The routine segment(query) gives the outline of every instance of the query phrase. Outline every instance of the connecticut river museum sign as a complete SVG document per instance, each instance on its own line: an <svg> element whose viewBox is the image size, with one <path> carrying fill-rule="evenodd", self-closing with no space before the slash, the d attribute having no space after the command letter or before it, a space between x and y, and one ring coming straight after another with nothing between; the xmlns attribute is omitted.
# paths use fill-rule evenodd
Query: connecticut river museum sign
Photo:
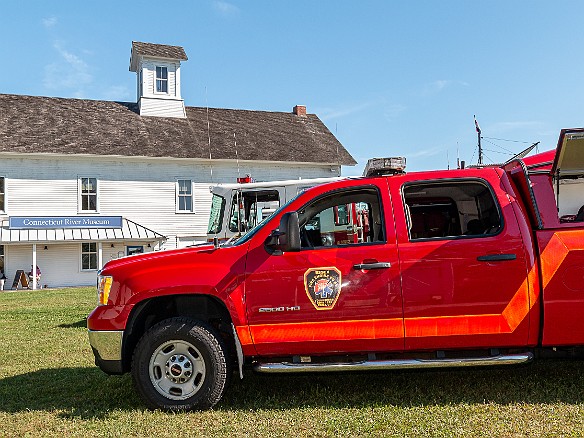
<svg viewBox="0 0 584 438"><path fill-rule="evenodd" d="M53 217L18 217L14 216L9 218L9 229L67 229L110 228L122 228L122 216L116 216L111 217L89 216Z"/></svg>

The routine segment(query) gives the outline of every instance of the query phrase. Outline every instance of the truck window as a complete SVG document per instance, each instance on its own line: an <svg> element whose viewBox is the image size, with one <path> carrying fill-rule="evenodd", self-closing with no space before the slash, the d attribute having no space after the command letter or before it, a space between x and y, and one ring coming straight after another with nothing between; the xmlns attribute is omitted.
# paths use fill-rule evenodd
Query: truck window
<svg viewBox="0 0 584 438"><path fill-rule="evenodd" d="M333 207L334 214L335 220L335 225L346 225L350 224L350 216L352 208L351 204L344 204Z"/></svg>
<svg viewBox="0 0 584 438"><path fill-rule="evenodd" d="M486 236L498 233L502 227L502 222L499 207L489 186L484 182L480 181L464 180L464 181L430 182L407 184L403 189L403 194L408 224L410 240L433 238L450 238L462 236Z"/></svg>
<svg viewBox="0 0 584 438"><path fill-rule="evenodd" d="M224 213L225 203L225 198L215 194L213 194L211 209L207 234L217 234L221 232Z"/></svg>
<svg viewBox="0 0 584 438"><path fill-rule="evenodd" d="M279 194L277 190L263 190L259 191L236 191L233 197L229 223L229 230L232 232L246 232L250 230L269 216L279 207Z"/></svg>
<svg viewBox="0 0 584 438"><path fill-rule="evenodd" d="M381 242L385 240L383 231L381 209L377 188L366 187L355 190L337 192L321 197L304 207L299 212L300 231L302 248L310 248L367 243L372 242Z"/></svg>

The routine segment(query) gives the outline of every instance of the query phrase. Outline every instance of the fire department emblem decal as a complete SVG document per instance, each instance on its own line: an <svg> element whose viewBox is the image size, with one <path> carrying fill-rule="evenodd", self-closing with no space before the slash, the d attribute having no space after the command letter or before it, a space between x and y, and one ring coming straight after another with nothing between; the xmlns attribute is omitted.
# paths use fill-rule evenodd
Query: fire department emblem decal
<svg viewBox="0 0 584 438"><path fill-rule="evenodd" d="M317 310L329 310L333 309L340 295L341 289L341 273L336 267L326 267L322 268L312 268L307 270L304 275L304 283L306 292L311 302Z"/></svg>

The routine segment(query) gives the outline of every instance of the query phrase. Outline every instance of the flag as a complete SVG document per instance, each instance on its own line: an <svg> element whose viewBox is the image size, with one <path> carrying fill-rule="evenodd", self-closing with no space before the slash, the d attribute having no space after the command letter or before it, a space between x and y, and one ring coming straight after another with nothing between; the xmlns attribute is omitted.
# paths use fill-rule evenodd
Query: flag
<svg viewBox="0 0 584 438"><path fill-rule="evenodd" d="M474 121L476 130L479 135L481 134L481 130L478 123L476 119L476 116L474 116Z"/></svg>

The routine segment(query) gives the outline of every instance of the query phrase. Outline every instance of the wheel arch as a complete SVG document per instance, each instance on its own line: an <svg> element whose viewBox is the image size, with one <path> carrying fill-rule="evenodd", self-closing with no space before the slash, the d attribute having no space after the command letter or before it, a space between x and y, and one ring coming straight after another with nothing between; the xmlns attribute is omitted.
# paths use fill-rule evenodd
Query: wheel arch
<svg viewBox="0 0 584 438"><path fill-rule="evenodd" d="M230 354L231 358L236 358L236 349L231 316L224 303L216 297L203 294L179 294L154 297L140 302L134 306L128 319L124 335L122 351L122 364L123 372L130 372L133 352L141 337L153 326L166 319L176 317L186 317L203 322L215 328L224 340Z"/></svg>

